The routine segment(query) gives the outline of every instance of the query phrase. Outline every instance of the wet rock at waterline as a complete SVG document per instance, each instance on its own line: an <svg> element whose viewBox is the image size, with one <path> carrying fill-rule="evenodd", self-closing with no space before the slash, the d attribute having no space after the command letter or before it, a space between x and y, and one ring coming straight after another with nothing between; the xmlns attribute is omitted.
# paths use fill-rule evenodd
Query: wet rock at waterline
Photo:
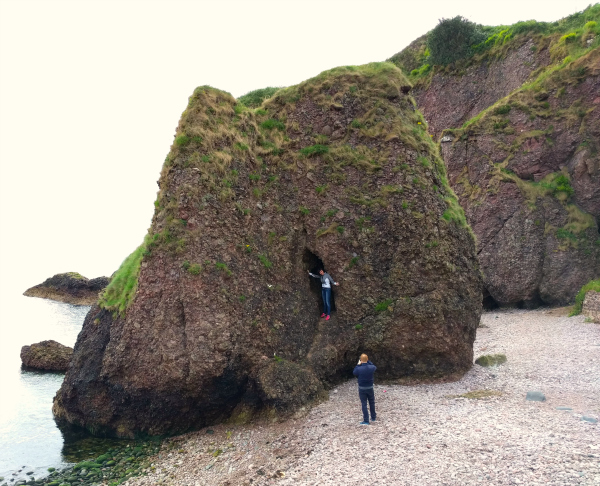
<svg viewBox="0 0 600 486"><path fill-rule="evenodd" d="M70 361L73 353L73 348L67 347L53 340L49 340L29 345L23 346L20 353L22 363L25 367L39 370L54 371L58 371L63 372L67 370Z"/></svg>
<svg viewBox="0 0 600 486"><path fill-rule="evenodd" d="M99 292L103 290L108 284L110 280L106 277L101 277L89 279L76 272L67 272L69 273L58 274L44 281L43 283L30 288L24 292L24 296L37 297L78 305L91 305L97 302Z"/></svg>
<svg viewBox="0 0 600 486"><path fill-rule="evenodd" d="M180 121L175 141L163 167L152 225L142 246L124 262L98 304L90 310L76 344L72 363L53 405L56 418L98 433L126 437L181 432L232 417L242 421L257 411L284 414L321 399L329 386L349 378L360 353L366 352L378 366L379 379L440 378L463 373L472 366L475 333L481 313L481 279L472 235L446 179L444 168L412 98L403 92L408 82L397 68L384 63L331 70L299 85L279 91L258 110L247 109L227 93L206 86L196 89ZM306 274L323 266L341 284L333 290L334 311L330 322L320 318L320 283Z"/></svg>

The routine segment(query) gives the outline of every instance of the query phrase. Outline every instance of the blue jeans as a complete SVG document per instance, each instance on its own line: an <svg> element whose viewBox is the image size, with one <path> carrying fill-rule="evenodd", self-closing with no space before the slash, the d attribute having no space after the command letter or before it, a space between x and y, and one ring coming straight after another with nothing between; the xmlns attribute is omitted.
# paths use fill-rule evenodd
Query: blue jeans
<svg viewBox="0 0 600 486"><path fill-rule="evenodd" d="M331 288L322 288L323 312L327 315L330 315L331 309Z"/></svg>
<svg viewBox="0 0 600 486"><path fill-rule="evenodd" d="M363 422L369 422L369 415L367 407L367 402L368 400L372 420L376 419L374 392L374 388L366 389L359 389L359 397L361 401L363 416Z"/></svg>

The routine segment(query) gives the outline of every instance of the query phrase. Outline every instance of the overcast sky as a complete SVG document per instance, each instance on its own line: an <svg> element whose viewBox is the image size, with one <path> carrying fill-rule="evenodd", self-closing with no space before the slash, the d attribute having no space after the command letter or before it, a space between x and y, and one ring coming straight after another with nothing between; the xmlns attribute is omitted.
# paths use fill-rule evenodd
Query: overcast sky
<svg viewBox="0 0 600 486"><path fill-rule="evenodd" d="M0 298L38 283L58 272L77 271L88 277L111 274L141 242L150 223L160 169L172 141L175 127L195 86L209 84L239 96L258 87L293 85L331 67L385 60L436 25L438 18L462 15L475 22L490 25L507 24L530 19L553 21L587 7L588 0L454 1L449 0L391 1L311 0L293 1L76 0L72 1L0 0Z"/></svg>

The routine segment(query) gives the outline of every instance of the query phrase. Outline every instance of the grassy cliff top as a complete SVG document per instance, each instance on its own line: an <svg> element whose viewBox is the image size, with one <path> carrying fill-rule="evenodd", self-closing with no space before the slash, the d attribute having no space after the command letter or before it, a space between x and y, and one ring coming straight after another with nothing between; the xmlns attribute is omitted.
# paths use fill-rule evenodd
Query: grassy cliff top
<svg viewBox="0 0 600 486"><path fill-rule="evenodd" d="M600 45L600 4L593 4L586 9L554 22L521 21L512 25L488 26L476 25L477 41L466 50L464 58L447 65L436 65L432 60L429 43L433 30L417 39L406 48L392 56L388 61L399 67L416 86L426 86L435 73L459 74L470 65L503 57L508 50L519 47L530 39L534 40L536 50L549 49L551 56L551 63L561 61L568 56L575 58Z"/></svg>

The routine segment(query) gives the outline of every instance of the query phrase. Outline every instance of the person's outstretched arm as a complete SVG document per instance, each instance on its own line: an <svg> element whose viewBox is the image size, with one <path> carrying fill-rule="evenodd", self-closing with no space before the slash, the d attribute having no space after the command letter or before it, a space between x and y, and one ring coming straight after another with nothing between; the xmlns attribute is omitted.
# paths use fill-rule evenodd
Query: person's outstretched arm
<svg viewBox="0 0 600 486"><path fill-rule="evenodd" d="M312 274L309 270L308 272L309 276L313 277L314 278L320 278L320 275L318 275Z"/></svg>
<svg viewBox="0 0 600 486"><path fill-rule="evenodd" d="M334 285L338 286L339 284L339 283L334 281L330 274L326 273L325 272L324 277L330 278L329 279Z"/></svg>

